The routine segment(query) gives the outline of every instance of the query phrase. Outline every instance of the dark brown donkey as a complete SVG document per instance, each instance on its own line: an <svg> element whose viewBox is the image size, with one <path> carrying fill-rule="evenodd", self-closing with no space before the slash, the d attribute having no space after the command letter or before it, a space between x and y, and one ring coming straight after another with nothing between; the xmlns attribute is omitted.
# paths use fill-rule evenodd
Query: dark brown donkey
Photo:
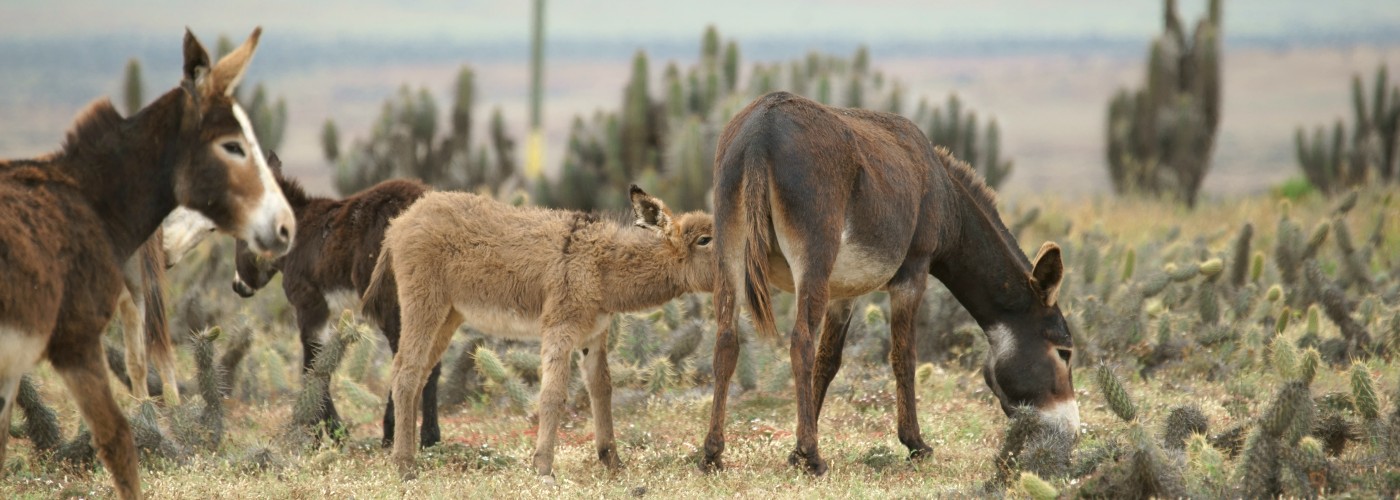
<svg viewBox="0 0 1400 500"><path fill-rule="evenodd" d="M261 259L240 241L237 248L234 290L243 297L250 297L280 271L284 293L296 310L304 357L303 370L310 370L315 356L329 337L332 316L345 309L359 310L359 298L369 284L388 223L430 189L420 182L400 179L384 181L342 200L309 196L296 180L284 177L275 154L268 157L276 180L287 197L301 229L291 251L276 261ZM423 391L421 445L426 447L439 442L440 434L436 413L436 389L441 365L435 366ZM377 325L388 339L391 351L398 353L400 326L397 303L386 306L388 312ZM327 390L318 419L335 437L345 428ZM394 434L394 414L391 394L383 420L383 445L391 446Z"/></svg>
<svg viewBox="0 0 1400 500"><path fill-rule="evenodd" d="M727 390L737 360L736 302L747 302L759 333L776 336L768 285L796 293L796 317L790 351L798 405L797 445L788 461L818 475L827 470L817 448L817 421L826 389L838 370L852 298L881 288L889 293L892 341L891 359L897 386L898 437L916 459L932 452L921 438L915 412L913 326L929 273L944 283L987 333L992 350L983 374L1008 414L1017 405L1032 405L1065 427L1078 427L1078 412L1071 386L1071 336L1056 301L1063 270L1058 246L1046 242L1032 265L999 219L992 193L968 166L940 148L936 150L915 125L898 115L857 109L831 108L787 92L763 95L735 116L721 135L714 172L717 278L715 299L718 327L714 365L716 381L712 415L701 468L720 469ZM821 345L814 367L813 340L820 333Z"/></svg>
<svg viewBox="0 0 1400 500"><path fill-rule="evenodd" d="M178 204L193 208L210 218L223 231L248 241L270 257L285 252L296 230L293 215L268 170L245 114L230 97L255 49L260 31L256 29L245 43L212 66L205 48L187 30L184 40L183 82L131 117L125 119L104 99L82 111L60 151L37 159L0 162L0 254L0 412L0 420L7 428L20 377L46 358L62 378L91 431L98 456L111 475L117 492L123 499L142 496L133 438L128 423L111 395L101 338L122 287L121 268ZM0 431L0 464L3 456L9 433Z"/></svg>

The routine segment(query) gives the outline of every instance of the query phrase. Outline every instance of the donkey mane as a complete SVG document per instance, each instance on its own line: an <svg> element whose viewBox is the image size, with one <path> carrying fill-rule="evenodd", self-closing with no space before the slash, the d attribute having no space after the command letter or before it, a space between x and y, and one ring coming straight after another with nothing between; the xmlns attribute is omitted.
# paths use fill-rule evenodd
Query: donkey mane
<svg viewBox="0 0 1400 500"><path fill-rule="evenodd" d="M935 154L940 162L946 166L951 176L963 185L976 203L985 211L989 213L996 213L997 195L966 161L956 158L945 146L937 145L934 149Z"/></svg>
<svg viewBox="0 0 1400 500"><path fill-rule="evenodd" d="M115 109L108 98L101 98L91 103L80 112L73 125L67 134L62 149L64 155L71 156L79 153L79 148L85 145L101 144L103 136L118 128L126 119Z"/></svg>
<svg viewBox="0 0 1400 500"><path fill-rule="evenodd" d="M304 207L312 201L312 197L305 190L300 181L294 178L284 176L279 170L274 176L290 206L295 210Z"/></svg>

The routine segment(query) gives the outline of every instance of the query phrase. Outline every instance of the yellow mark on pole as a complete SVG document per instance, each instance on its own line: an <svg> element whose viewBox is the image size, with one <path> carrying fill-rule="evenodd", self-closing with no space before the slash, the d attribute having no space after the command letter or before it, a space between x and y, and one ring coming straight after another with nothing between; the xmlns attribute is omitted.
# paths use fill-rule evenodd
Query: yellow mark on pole
<svg viewBox="0 0 1400 500"><path fill-rule="evenodd" d="M542 131L539 129L532 129L529 133L526 146L525 165L525 173L528 179L534 180L541 177L544 157L544 140Z"/></svg>

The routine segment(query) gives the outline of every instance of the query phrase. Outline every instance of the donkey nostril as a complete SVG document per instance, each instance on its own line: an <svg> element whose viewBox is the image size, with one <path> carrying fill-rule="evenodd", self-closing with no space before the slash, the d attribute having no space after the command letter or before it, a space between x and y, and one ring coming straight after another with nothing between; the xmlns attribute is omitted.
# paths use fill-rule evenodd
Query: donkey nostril
<svg viewBox="0 0 1400 500"><path fill-rule="evenodd" d="M283 241L290 240L290 230L287 225L284 224L279 226L278 234Z"/></svg>

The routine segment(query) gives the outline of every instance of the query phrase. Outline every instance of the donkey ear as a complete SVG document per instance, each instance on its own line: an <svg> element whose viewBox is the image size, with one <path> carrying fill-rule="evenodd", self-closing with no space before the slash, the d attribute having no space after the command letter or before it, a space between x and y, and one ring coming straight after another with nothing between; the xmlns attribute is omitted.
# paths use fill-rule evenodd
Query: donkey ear
<svg viewBox="0 0 1400 500"><path fill-rule="evenodd" d="M237 85L242 78L255 51L260 37L261 28L257 27L242 45L219 60L213 68L213 93L232 96Z"/></svg>
<svg viewBox="0 0 1400 500"><path fill-rule="evenodd" d="M276 175L281 176L282 174L282 163L276 152L270 150L266 152L266 162L270 170Z"/></svg>
<svg viewBox="0 0 1400 500"><path fill-rule="evenodd" d="M184 56L183 76L184 80L181 85L186 91L196 97L203 96L208 90L210 66L210 58L206 50L187 26L183 44Z"/></svg>
<svg viewBox="0 0 1400 500"><path fill-rule="evenodd" d="M672 213L661 200L651 196L635 184L630 186L630 197L636 219L635 226L666 232L671 229Z"/></svg>
<svg viewBox="0 0 1400 500"><path fill-rule="evenodd" d="M1034 261L1032 273L1033 282L1040 290L1045 300L1045 305L1054 307L1057 302L1059 290L1064 274L1060 247L1053 242L1045 242L1038 252Z"/></svg>

